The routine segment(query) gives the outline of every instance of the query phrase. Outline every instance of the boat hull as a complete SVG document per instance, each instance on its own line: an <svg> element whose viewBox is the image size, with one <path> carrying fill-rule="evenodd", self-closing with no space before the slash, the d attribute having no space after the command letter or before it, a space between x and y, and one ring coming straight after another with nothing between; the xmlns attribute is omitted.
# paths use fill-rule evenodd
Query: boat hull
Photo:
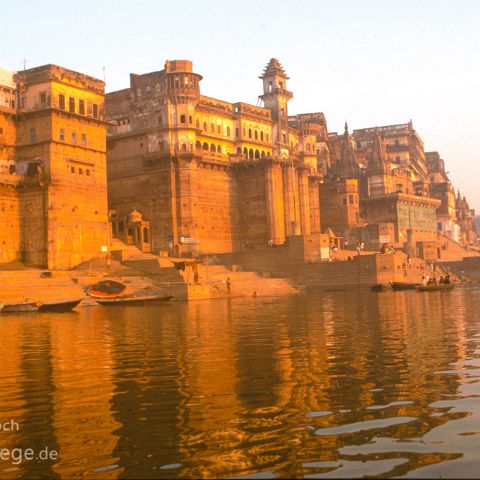
<svg viewBox="0 0 480 480"><path fill-rule="evenodd" d="M60 302L55 302L43 303L39 308L39 312L67 312L73 310L83 299L77 299L75 300L66 301Z"/></svg>
<svg viewBox="0 0 480 480"><path fill-rule="evenodd" d="M417 287L417 291L421 292L426 291L433 291L446 290L450 290L454 288L456 286L453 284L440 284L438 285L431 285L419 286Z"/></svg>
<svg viewBox="0 0 480 480"><path fill-rule="evenodd" d="M129 297L105 298L102 299L96 298L96 302L100 304L105 306L120 305L141 305L147 303L164 302L170 300L173 296L160 295L162 296L149 296Z"/></svg>
<svg viewBox="0 0 480 480"><path fill-rule="evenodd" d="M15 313L34 312L38 311L39 307L39 304L34 302L24 302L26 303L14 304L6 304L2 310L2 313Z"/></svg>
<svg viewBox="0 0 480 480"><path fill-rule="evenodd" d="M404 290L416 290L416 288L421 285L420 284L401 282L391 282L391 287L392 289L397 291Z"/></svg>

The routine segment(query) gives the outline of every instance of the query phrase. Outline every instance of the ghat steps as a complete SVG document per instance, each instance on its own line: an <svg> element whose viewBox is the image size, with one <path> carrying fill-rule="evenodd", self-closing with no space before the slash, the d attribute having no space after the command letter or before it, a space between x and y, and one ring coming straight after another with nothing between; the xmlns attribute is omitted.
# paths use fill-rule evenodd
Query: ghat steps
<svg viewBox="0 0 480 480"><path fill-rule="evenodd" d="M186 267L185 271L178 270L173 266L173 262L182 262L183 258L157 257L153 255L139 253L123 261L124 265L139 271L144 275L152 279L154 283L170 291L176 296L186 294L188 299L195 298L195 291L202 290L202 298L212 298L228 296L225 279L230 278L232 296L253 296L255 291L258 296L296 294L300 291L291 281L281 278L265 278L253 272L233 271L222 265L210 265L198 264L199 285L194 285L193 273L190 267Z"/></svg>

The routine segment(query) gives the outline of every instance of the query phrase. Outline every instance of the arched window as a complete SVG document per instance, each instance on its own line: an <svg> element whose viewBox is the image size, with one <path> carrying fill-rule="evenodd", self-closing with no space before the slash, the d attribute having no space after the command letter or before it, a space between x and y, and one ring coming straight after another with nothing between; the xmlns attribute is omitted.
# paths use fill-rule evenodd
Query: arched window
<svg viewBox="0 0 480 480"><path fill-rule="evenodd" d="M210 146L210 150L211 152L215 152L216 150L216 148L214 144L211 144Z"/></svg>
<svg viewBox="0 0 480 480"><path fill-rule="evenodd" d="M210 128L211 132L214 133L215 131L215 127L213 123L211 123Z"/></svg>
<svg viewBox="0 0 480 480"><path fill-rule="evenodd" d="M221 145L217 145L217 151L218 153L222 153L222 149Z"/></svg>
<svg viewBox="0 0 480 480"><path fill-rule="evenodd" d="M198 119L196 119L196 128L199 129L200 129L200 120Z"/></svg>
<svg viewBox="0 0 480 480"><path fill-rule="evenodd" d="M264 158L265 156L265 151L262 151L261 154L261 158Z"/></svg>
<svg viewBox="0 0 480 480"><path fill-rule="evenodd" d="M245 147L244 146L243 153L245 157L248 157L248 149Z"/></svg>
<svg viewBox="0 0 480 480"><path fill-rule="evenodd" d="M266 133L266 140L268 143L269 139L269 135L270 134Z"/></svg>
<svg viewBox="0 0 480 480"><path fill-rule="evenodd" d="M180 118L180 123L185 124L186 122L186 117L185 115L181 115Z"/></svg>
<svg viewBox="0 0 480 480"><path fill-rule="evenodd" d="M254 136L255 140L258 140L258 132L256 129L254 132Z"/></svg>
<svg viewBox="0 0 480 480"><path fill-rule="evenodd" d="M237 147L237 154L241 154L242 152L242 151L241 147Z"/></svg>
<svg viewBox="0 0 480 480"><path fill-rule="evenodd" d="M222 127L221 125L217 125L217 133L220 134L222 133Z"/></svg>
<svg viewBox="0 0 480 480"><path fill-rule="evenodd" d="M230 137L230 128L231 127L227 126L227 136Z"/></svg>
<svg viewBox="0 0 480 480"><path fill-rule="evenodd" d="M248 137L251 138L252 138L252 131L250 128L248 131Z"/></svg>
<svg viewBox="0 0 480 480"><path fill-rule="evenodd" d="M147 227L144 227L143 230L143 242L145 243L149 243L149 232Z"/></svg>
<svg viewBox="0 0 480 480"><path fill-rule="evenodd" d="M193 123L193 119L191 115L189 117L189 124L192 124Z"/></svg>
<svg viewBox="0 0 480 480"><path fill-rule="evenodd" d="M264 134L262 130L260 133L260 140L263 141L264 139Z"/></svg>
<svg viewBox="0 0 480 480"><path fill-rule="evenodd" d="M260 158L260 154L259 150L255 150L255 159L259 159Z"/></svg>
<svg viewBox="0 0 480 480"><path fill-rule="evenodd" d="M253 149L250 149L249 152L249 159L253 159L254 157L254 153Z"/></svg>
<svg viewBox="0 0 480 480"><path fill-rule="evenodd" d="M207 131L207 122L204 122L203 125L203 130L206 131Z"/></svg>
<svg viewBox="0 0 480 480"><path fill-rule="evenodd" d="M181 146L181 150L183 151L187 151L187 146L184 142Z"/></svg>
<svg viewBox="0 0 480 480"><path fill-rule="evenodd" d="M204 142L203 145L203 150L204 150L208 151L209 149L208 143L206 142Z"/></svg>
<svg viewBox="0 0 480 480"><path fill-rule="evenodd" d="M197 149L201 149L202 146L200 141L196 141L196 147Z"/></svg>

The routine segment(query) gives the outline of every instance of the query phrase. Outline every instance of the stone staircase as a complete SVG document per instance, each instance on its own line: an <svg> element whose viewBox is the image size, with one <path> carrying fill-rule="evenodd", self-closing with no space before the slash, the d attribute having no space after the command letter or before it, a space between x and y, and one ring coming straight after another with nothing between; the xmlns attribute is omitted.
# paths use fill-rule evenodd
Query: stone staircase
<svg viewBox="0 0 480 480"><path fill-rule="evenodd" d="M462 244L442 234L438 238L439 245L447 246L445 249L441 248L440 252L441 256L439 261L461 261L463 258L468 257L479 256L479 251L465 248Z"/></svg>
<svg viewBox="0 0 480 480"><path fill-rule="evenodd" d="M126 266L141 272L145 276L151 279L153 283L164 288L170 292L178 299L215 298L228 296L225 279L229 278L231 283L231 296L249 296L286 295L299 293L300 289L287 279L281 278L265 278L253 272L233 271L222 265L211 265L199 263L198 267L199 279L198 285L194 284L193 272L188 266L185 271L178 270L173 267L173 261L182 261L182 258L158 257L147 254L140 253L121 262Z"/></svg>
<svg viewBox="0 0 480 480"><path fill-rule="evenodd" d="M188 287L182 274L172 266L162 266L159 261L159 257L150 254L138 253L123 261L123 265L141 272L143 276L147 277L156 285L163 288L171 294L177 299L183 300L188 298Z"/></svg>

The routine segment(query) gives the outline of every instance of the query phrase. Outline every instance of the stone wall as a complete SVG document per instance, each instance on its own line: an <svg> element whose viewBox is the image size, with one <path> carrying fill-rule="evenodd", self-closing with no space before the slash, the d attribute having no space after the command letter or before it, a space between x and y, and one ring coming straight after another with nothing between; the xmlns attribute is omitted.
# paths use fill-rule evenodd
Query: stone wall
<svg viewBox="0 0 480 480"><path fill-rule="evenodd" d="M20 250L20 209L17 185L2 184L0 179L0 263L7 263L19 258Z"/></svg>
<svg viewBox="0 0 480 480"><path fill-rule="evenodd" d="M21 253L20 258L26 265L47 268L48 264L47 251L47 242L45 208L46 204L45 191L42 187L31 187L29 188L24 188L19 192L19 196L21 223L21 230L20 234L21 242Z"/></svg>
<svg viewBox="0 0 480 480"><path fill-rule="evenodd" d="M378 283L387 284L391 281L404 281L402 266L405 257L399 253L391 255L380 254L364 255L359 256L352 253L352 261L319 261L319 249L322 245L322 235L288 237L285 246L252 249L248 252L241 252L229 255L220 256L219 260L226 264L239 264L246 270L251 270L259 272L267 272L276 276L282 276L292 278L299 283L307 286L328 288L337 287L373 286Z"/></svg>

